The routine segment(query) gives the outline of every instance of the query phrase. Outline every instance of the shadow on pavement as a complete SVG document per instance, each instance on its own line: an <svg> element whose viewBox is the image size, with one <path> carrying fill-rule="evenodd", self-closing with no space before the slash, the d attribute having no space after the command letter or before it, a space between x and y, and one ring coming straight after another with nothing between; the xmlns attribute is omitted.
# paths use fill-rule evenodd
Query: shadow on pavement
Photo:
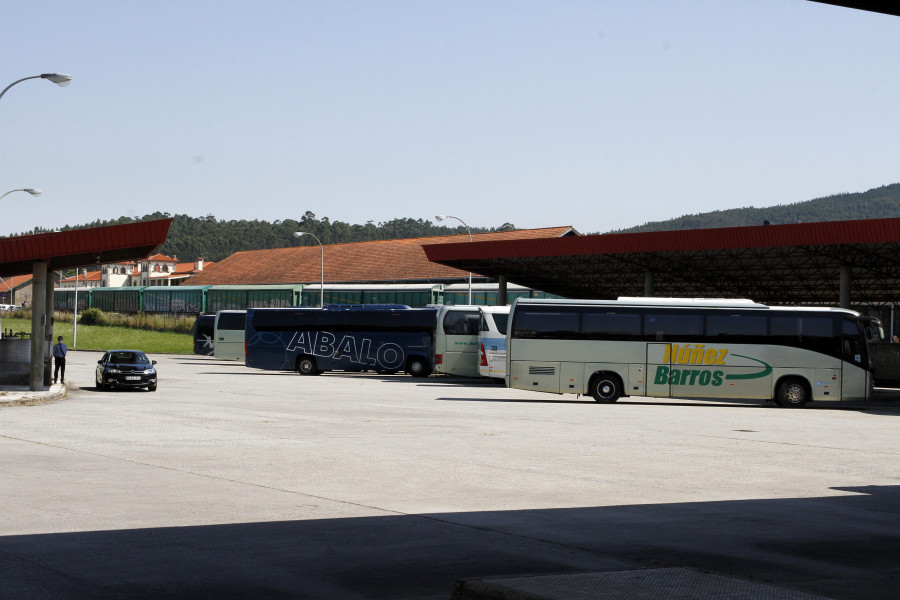
<svg viewBox="0 0 900 600"><path fill-rule="evenodd" d="M621 399L617 402L608 404L595 402L590 396L583 396L579 399L561 399L573 397L569 395L564 396L552 394L548 394L546 399L542 398L507 398L439 397L434 399L440 401L467 402L484 402L537 404L543 403L550 404L596 404L600 406L631 405L645 405L700 408L730 407L739 408L767 408L762 404L746 404L747 401L740 401L730 402L726 400L722 401L687 401L681 402L674 400L651 402L653 401L637 401L626 398Z"/></svg>
<svg viewBox="0 0 900 600"><path fill-rule="evenodd" d="M844 496L603 507L410 515L12 536L0 537L0 597L73 598L383 598L448 599L456 579L680 566L846 599L896 599L900 550L900 486L846 488Z"/></svg>

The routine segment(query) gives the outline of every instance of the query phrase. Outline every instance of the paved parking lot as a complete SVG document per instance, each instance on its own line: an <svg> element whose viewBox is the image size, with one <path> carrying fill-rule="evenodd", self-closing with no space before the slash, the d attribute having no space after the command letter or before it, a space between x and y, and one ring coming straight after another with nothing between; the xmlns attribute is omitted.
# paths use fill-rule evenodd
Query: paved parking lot
<svg viewBox="0 0 900 600"><path fill-rule="evenodd" d="M69 397L46 405L0 407L0 598L385 598L448 599L457 579L666 567L690 567L838 598L896 598L900 579L900 400L888 399L842 407L814 404L804 410L769 409L755 402L625 399L611 406L583 399L510 390L495 384L446 378L331 374L315 377L247 369L241 364L190 356L159 356L159 391L94 391L93 368L101 353L72 351L68 361Z"/></svg>

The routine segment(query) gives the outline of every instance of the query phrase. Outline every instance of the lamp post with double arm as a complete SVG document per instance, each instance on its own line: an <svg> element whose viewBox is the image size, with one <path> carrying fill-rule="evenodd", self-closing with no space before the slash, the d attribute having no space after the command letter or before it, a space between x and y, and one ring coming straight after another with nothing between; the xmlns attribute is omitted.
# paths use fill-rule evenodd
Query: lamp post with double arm
<svg viewBox="0 0 900 600"><path fill-rule="evenodd" d="M465 226L468 232L469 240L471 242L473 241L471 231L469 227L463 220L458 217L453 216L449 215L435 215L438 222L442 221L446 219L453 219L457 220ZM472 274L469 270L468 277L468 304L472 306Z"/></svg>

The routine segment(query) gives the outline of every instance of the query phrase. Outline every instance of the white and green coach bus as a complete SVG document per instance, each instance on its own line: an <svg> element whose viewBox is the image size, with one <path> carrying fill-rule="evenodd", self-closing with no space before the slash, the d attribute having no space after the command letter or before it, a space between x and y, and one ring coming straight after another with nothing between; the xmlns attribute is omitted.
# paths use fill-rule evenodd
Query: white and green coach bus
<svg viewBox="0 0 900 600"><path fill-rule="evenodd" d="M517 299L511 311L507 333L507 385L512 388L591 395L597 402L610 403L624 396L695 398L734 398L771 400L784 407L801 407L813 400L867 400L873 390L873 369L867 342L882 337L880 322L850 310L833 308L771 307L746 300L620 298L616 301Z"/></svg>

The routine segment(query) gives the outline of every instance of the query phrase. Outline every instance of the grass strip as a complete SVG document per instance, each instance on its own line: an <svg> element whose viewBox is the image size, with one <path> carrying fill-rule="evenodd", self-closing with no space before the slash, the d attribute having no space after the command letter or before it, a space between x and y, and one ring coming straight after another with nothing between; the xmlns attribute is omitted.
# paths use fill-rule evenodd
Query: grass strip
<svg viewBox="0 0 900 600"><path fill-rule="evenodd" d="M149 354L157 353L176 354L193 354L193 338L191 334L145 330L122 327L85 325L79 324L77 330L77 350L139 349ZM0 327L5 337L11 333L31 332L31 321L27 319L4 316L0 320ZM54 321L53 342L55 344L57 336L62 335L67 346L71 349L75 349L73 323L68 322Z"/></svg>

